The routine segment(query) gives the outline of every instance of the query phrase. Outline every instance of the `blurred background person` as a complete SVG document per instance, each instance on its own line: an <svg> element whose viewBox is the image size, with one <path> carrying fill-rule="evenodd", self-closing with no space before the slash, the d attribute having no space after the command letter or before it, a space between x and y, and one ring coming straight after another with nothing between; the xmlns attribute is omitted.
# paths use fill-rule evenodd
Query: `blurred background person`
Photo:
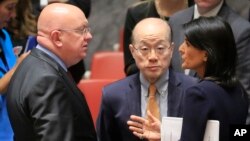
<svg viewBox="0 0 250 141"><path fill-rule="evenodd" d="M191 69L196 71L200 78L199 83L187 89L184 101L182 132L180 141L203 141L207 120L217 120L220 122L219 137L219 141L230 141L230 125L244 125L245 123L248 111L248 99L243 87L236 77L236 65L237 59L236 46L232 30L229 24L225 21L217 17L213 17L207 18L201 17L183 25L185 39L179 49L182 60L182 67L186 69ZM154 120L153 124L145 124L149 122L142 118L135 116L131 116L131 120L128 123L130 130L137 136L149 139L161 140L159 132L165 132L159 130L159 120L151 115L150 119ZM147 128L144 126L150 126Z"/></svg>
<svg viewBox="0 0 250 141"><path fill-rule="evenodd" d="M81 60L80 62L70 67L69 70L71 72L72 76L76 83L78 83L83 77L86 71L85 63L84 60ZM90 15L91 9L91 0L68 0L66 3L74 5L81 9L84 13L87 19Z"/></svg>
<svg viewBox="0 0 250 141"><path fill-rule="evenodd" d="M39 14L43 7L47 5L48 4L58 2L67 3L72 4L78 7L84 12L86 17L88 18L90 14L91 10L91 0L31 0L32 4L34 8L34 11L32 11L36 14L34 15L39 15Z"/></svg>
<svg viewBox="0 0 250 141"><path fill-rule="evenodd" d="M250 0L239 0L241 1L235 0L226 0L227 4L237 13L247 20L250 21Z"/></svg>
<svg viewBox="0 0 250 141"><path fill-rule="evenodd" d="M8 30L11 36L14 48L16 46L21 46L23 47L21 53L23 53L25 47L27 42L28 36L36 36L37 28L36 24L37 18L33 13L33 7L31 1L32 0L19 0L16 6L16 17L12 19L10 23L7 27Z"/></svg>

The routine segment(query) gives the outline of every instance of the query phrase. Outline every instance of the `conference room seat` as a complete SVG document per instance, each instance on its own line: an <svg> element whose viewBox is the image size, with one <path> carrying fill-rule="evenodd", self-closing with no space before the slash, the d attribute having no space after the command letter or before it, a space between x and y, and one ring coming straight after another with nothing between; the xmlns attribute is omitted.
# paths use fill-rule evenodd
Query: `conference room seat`
<svg viewBox="0 0 250 141"><path fill-rule="evenodd" d="M90 75L90 79L121 79L125 77L124 68L123 54L122 52L108 51L98 52L94 53L92 60L91 68L90 69L91 73Z"/></svg>
<svg viewBox="0 0 250 141"><path fill-rule="evenodd" d="M88 104L93 120L95 125L96 125L96 122L99 111L102 94L102 88L106 85L110 83L116 81L113 79L83 79L78 83L78 87L84 95Z"/></svg>

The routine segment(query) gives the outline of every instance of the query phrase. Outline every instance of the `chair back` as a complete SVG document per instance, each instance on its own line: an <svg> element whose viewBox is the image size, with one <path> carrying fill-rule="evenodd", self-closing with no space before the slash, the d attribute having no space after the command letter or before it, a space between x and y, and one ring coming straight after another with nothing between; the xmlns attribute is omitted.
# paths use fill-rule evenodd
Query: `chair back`
<svg viewBox="0 0 250 141"><path fill-rule="evenodd" d="M84 95L88 104L92 117L93 120L95 125L96 125L96 122L99 111L101 100L102 94L102 90L104 86L116 80L110 79L83 79L78 83L78 87Z"/></svg>
<svg viewBox="0 0 250 141"><path fill-rule="evenodd" d="M123 53L121 52L115 52L112 51L108 52L98 52L93 55L93 57L90 72L91 70L90 79L120 79L125 77L124 68Z"/></svg>

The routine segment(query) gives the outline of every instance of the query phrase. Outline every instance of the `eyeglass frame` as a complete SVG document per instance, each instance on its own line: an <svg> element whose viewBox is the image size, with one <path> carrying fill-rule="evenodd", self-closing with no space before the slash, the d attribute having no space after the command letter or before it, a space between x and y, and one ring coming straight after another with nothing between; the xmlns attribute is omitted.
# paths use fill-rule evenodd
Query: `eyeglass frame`
<svg viewBox="0 0 250 141"><path fill-rule="evenodd" d="M71 32L75 32L81 35L86 35L86 34L91 32L91 28L89 27L85 27L81 29L56 29L59 31Z"/></svg>
<svg viewBox="0 0 250 141"><path fill-rule="evenodd" d="M152 51L153 49L155 53L158 57L159 56L164 55L168 49L172 48L174 45L173 41L172 43L171 41L170 45L169 45L162 50L164 48L161 48L161 50L156 50L156 49L160 49L156 47L157 48L147 47L148 51L147 49L148 52L146 53L142 53L143 49L141 48L136 48L135 46L139 43L132 44L132 47L141 55L147 57L145 56L149 56L149 55ZM165 42L167 41L162 41Z"/></svg>

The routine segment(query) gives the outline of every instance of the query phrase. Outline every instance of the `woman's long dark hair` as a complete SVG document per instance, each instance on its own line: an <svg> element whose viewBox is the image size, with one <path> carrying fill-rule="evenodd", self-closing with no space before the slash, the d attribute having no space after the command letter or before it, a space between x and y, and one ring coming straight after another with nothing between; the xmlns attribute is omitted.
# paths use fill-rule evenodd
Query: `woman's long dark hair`
<svg viewBox="0 0 250 141"><path fill-rule="evenodd" d="M188 41L196 48L201 50L205 50L207 53L207 59L205 71L204 75L204 79L210 79L215 81L219 83L220 85L228 87L233 87L238 82L236 78L236 64L237 54L236 45L233 33L231 28L229 24L225 21L218 17L211 17L207 18L203 17L198 18L200 19L196 19L184 25L184 33Z"/></svg>

